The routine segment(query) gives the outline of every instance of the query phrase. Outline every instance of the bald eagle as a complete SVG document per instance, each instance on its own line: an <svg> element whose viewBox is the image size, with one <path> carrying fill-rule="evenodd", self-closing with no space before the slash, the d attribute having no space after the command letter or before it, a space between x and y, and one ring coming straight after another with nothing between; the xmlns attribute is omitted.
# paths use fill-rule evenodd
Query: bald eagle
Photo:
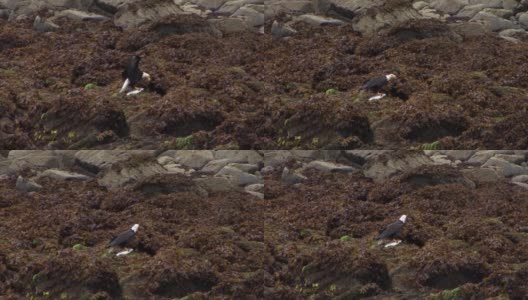
<svg viewBox="0 0 528 300"><path fill-rule="evenodd" d="M406 215L402 215L399 220L393 223L389 224L381 234L380 233L376 239L377 240L384 239L398 234L401 230L406 220Z"/></svg>
<svg viewBox="0 0 528 300"><path fill-rule="evenodd" d="M145 72L142 72L139 68L139 64L141 59L139 55L135 55L130 58L129 62L126 67L122 74L123 79L125 79L124 83L119 93L123 93L130 87L134 88L138 82L144 79L150 81L151 78L149 74ZM144 89L136 89L138 90L127 93L127 95L138 93Z"/></svg>
<svg viewBox="0 0 528 300"><path fill-rule="evenodd" d="M384 85L385 85L391 80L396 78L396 75L392 74L388 74L388 75L374 77L367 81L360 89L360 91L364 90L368 90L376 92L379 92Z"/></svg>
<svg viewBox="0 0 528 300"><path fill-rule="evenodd" d="M134 237L137 232L139 225L140 224L134 224L131 228L119 234L114 238L111 240L107 247L120 246L125 245Z"/></svg>

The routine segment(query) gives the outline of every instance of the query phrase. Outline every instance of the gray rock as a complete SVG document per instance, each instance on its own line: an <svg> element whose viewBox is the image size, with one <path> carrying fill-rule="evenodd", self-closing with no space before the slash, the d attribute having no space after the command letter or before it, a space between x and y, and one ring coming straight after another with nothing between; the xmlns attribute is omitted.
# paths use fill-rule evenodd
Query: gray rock
<svg viewBox="0 0 528 300"><path fill-rule="evenodd" d="M499 31L503 30L508 29L518 28L519 26L513 23L512 21L504 19L493 14L488 12L481 11L474 16L471 20L472 21L480 22L484 24L489 30L494 31Z"/></svg>
<svg viewBox="0 0 528 300"><path fill-rule="evenodd" d="M241 18L219 18L215 19L209 19L208 22L210 23L223 33L225 34L229 33L242 32L246 32L251 30L251 27L247 24L245 20Z"/></svg>
<svg viewBox="0 0 528 300"><path fill-rule="evenodd" d="M528 185L527 183L517 182L512 182L515 184L521 187L523 187L523 188L528 190Z"/></svg>
<svg viewBox="0 0 528 300"><path fill-rule="evenodd" d="M455 32L464 38L469 38L482 36L487 34L491 31L489 27L484 25L484 24L473 22L469 22L465 23L451 23L447 25Z"/></svg>
<svg viewBox="0 0 528 300"><path fill-rule="evenodd" d="M513 43L516 44L520 43L520 40L512 37L504 36L500 36L499 34L499 38L500 38Z"/></svg>
<svg viewBox="0 0 528 300"><path fill-rule="evenodd" d="M77 21L106 21L110 19L104 16L92 13L80 11L75 9L67 9L69 10L64 10L57 13L54 15L53 19L64 17Z"/></svg>
<svg viewBox="0 0 528 300"><path fill-rule="evenodd" d="M522 27L523 28L528 30L528 12L526 12L522 14L518 17L518 20L520 24Z"/></svg>
<svg viewBox="0 0 528 300"><path fill-rule="evenodd" d="M33 25L33 29L38 32L48 32L55 31L60 28L59 26L48 20L42 20L40 16L36 16Z"/></svg>
<svg viewBox="0 0 528 300"><path fill-rule="evenodd" d="M512 178L512 182L520 182L527 183L528 181L528 175L520 175L516 176Z"/></svg>
<svg viewBox="0 0 528 300"><path fill-rule="evenodd" d="M291 185L300 183L305 180L307 179L307 177L297 172L290 170L286 167L284 167L281 177L281 181L286 184Z"/></svg>
<svg viewBox="0 0 528 300"><path fill-rule="evenodd" d="M380 30L405 21L422 18L419 12L410 4L395 6L388 9L385 6L385 0L357 0L353 1L339 0L327 0L335 12L346 18L352 19L352 23L354 30L358 31L365 35L371 35L376 33Z"/></svg>
<svg viewBox="0 0 528 300"><path fill-rule="evenodd" d="M497 170L498 174L499 174L505 177L510 177L524 174L528 174L528 170L525 168L507 161L503 159L492 157L482 166L483 168L488 167Z"/></svg>
<svg viewBox="0 0 528 300"><path fill-rule="evenodd" d="M419 12L424 18L435 19L442 19L442 15L436 10L431 8L426 8L419 11Z"/></svg>
<svg viewBox="0 0 528 300"><path fill-rule="evenodd" d="M160 1L153 3L149 3L145 1L139 1L120 6L118 11L115 15L114 20L115 25L124 29L136 28L144 24L160 20L169 16L185 14L185 12L177 5L172 1Z"/></svg>
<svg viewBox="0 0 528 300"><path fill-rule="evenodd" d="M485 6L481 4L478 4L474 5L470 5L466 6L459 11L456 15L458 17L464 17L473 18L474 16L485 8Z"/></svg>
<svg viewBox="0 0 528 300"><path fill-rule="evenodd" d="M13 10L15 16L26 15L30 15L37 12L45 10L51 11L55 10L72 9L76 9L84 11L88 11L91 6L93 2L92 0L2 0L0 2L0 6L3 4L7 9Z"/></svg>
<svg viewBox="0 0 528 300"><path fill-rule="evenodd" d="M248 4L258 4L263 2L263 0L234 0L232 1L228 1L217 10L216 9L215 13L220 14L231 15L234 13L241 7Z"/></svg>
<svg viewBox="0 0 528 300"><path fill-rule="evenodd" d="M214 153L214 158L218 160L219 159L228 159L232 163L246 163L259 165L264 160L263 156L254 150L215 150Z"/></svg>
<svg viewBox="0 0 528 300"><path fill-rule="evenodd" d="M366 35L372 35L376 33L380 30L406 21L423 18L422 17L419 12L414 9L410 6L409 7L403 6L398 7L393 10L388 11L381 6L373 10L372 13L365 11L355 18L353 25L354 30L358 31Z"/></svg>
<svg viewBox="0 0 528 300"><path fill-rule="evenodd" d="M9 164L8 172L16 172L25 168L36 169L67 168L73 166L74 162L74 157L75 151L61 150L11 150L9 153L5 164Z"/></svg>
<svg viewBox="0 0 528 300"><path fill-rule="evenodd" d="M235 12L232 16L235 17L242 17L249 26L253 27L263 25L265 20L264 18L264 14L251 8L245 7L241 7L240 9Z"/></svg>
<svg viewBox="0 0 528 300"><path fill-rule="evenodd" d="M278 0L272 1L266 3L267 8L272 11L274 16L281 13L296 14L309 13L315 12L314 1L306 0Z"/></svg>
<svg viewBox="0 0 528 300"><path fill-rule="evenodd" d="M205 9L197 5L191 3L187 3L183 5L181 5L179 6L182 11L188 13L197 15L206 18L204 17L208 17L212 12L212 11L208 9L204 10Z"/></svg>
<svg viewBox="0 0 528 300"><path fill-rule="evenodd" d="M257 165L249 164L231 163L227 165L230 167L233 167L238 169L244 172L249 173L254 173L258 170L258 166Z"/></svg>
<svg viewBox="0 0 528 300"><path fill-rule="evenodd" d="M214 158L212 151L208 150L181 150L174 153L175 162L176 162L186 167L192 168L197 170L200 169L208 163L208 162L213 160Z"/></svg>
<svg viewBox="0 0 528 300"><path fill-rule="evenodd" d="M230 160L228 159L218 159L210 161L200 170L203 172L209 173L213 173L215 174L219 171L224 167L230 163Z"/></svg>
<svg viewBox="0 0 528 300"><path fill-rule="evenodd" d="M504 7L502 5L503 0L469 0L468 3L470 5L481 4L485 6L487 8L500 8Z"/></svg>
<svg viewBox="0 0 528 300"><path fill-rule="evenodd" d="M503 0L502 3L504 9L513 10L519 5L519 0Z"/></svg>
<svg viewBox="0 0 528 300"><path fill-rule="evenodd" d="M346 24L343 21L336 19L319 16L312 14L305 14L298 17L300 18L298 19L308 24L315 26L338 26Z"/></svg>
<svg viewBox="0 0 528 300"><path fill-rule="evenodd" d="M487 12L493 14L501 18L508 19L512 17L513 16L513 12L512 10L493 8L486 8L482 11Z"/></svg>
<svg viewBox="0 0 528 300"><path fill-rule="evenodd" d="M259 192L251 191L245 191L248 193L260 199L264 199L264 194Z"/></svg>
<svg viewBox="0 0 528 300"><path fill-rule="evenodd" d="M523 40L528 40L528 32L523 29L507 29L500 32L499 31L499 36L506 37L517 38Z"/></svg>
<svg viewBox="0 0 528 300"><path fill-rule="evenodd" d="M16 189L23 192L34 192L38 191L43 188L42 187L42 186L30 180L26 179L19 175L16 181Z"/></svg>
<svg viewBox="0 0 528 300"><path fill-rule="evenodd" d="M76 163L91 172L96 173L104 169L108 168L114 164L130 160L132 157L137 156L154 157L154 151L148 150L114 150L110 151L106 150L81 150L75 153L75 159Z"/></svg>
<svg viewBox="0 0 528 300"><path fill-rule="evenodd" d="M475 168L473 169L467 169L461 170L462 174L468 179L474 182L479 183L494 182L498 181L501 177L499 176L495 170L488 168Z"/></svg>
<svg viewBox="0 0 528 300"><path fill-rule="evenodd" d="M192 179L197 185L205 190L210 193L222 192L235 191L241 189L235 185L230 178L224 176L220 177L212 177L198 178Z"/></svg>
<svg viewBox="0 0 528 300"><path fill-rule="evenodd" d="M278 37L285 37L294 35L298 32L285 24L282 24L276 21L275 20L272 24L271 33L273 36Z"/></svg>
<svg viewBox="0 0 528 300"><path fill-rule="evenodd" d="M267 167L263 167L260 172L261 174L265 175L273 172L276 169L272 166L265 166Z"/></svg>
<svg viewBox="0 0 528 300"><path fill-rule="evenodd" d="M92 178L91 177L81 174L62 170L56 169L48 169L43 172L38 176L41 177L47 177L59 180L77 180L84 181L89 180Z"/></svg>
<svg viewBox="0 0 528 300"><path fill-rule="evenodd" d="M412 5L415 10L420 10L425 8L429 6L430 5L426 2L424 1L416 1L418 2L414 2L413 5Z"/></svg>
<svg viewBox="0 0 528 300"><path fill-rule="evenodd" d="M436 155L430 156L430 159L435 163L433 164L442 165L446 164L449 165L453 164L453 161L449 159L448 159L447 155L438 154Z"/></svg>
<svg viewBox="0 0 528 300"><path fill-rule="evenodd" d="M157 158L157 162L161 165L165 165L174 163L174 158L169 156L161 156Z"/></svg>
<svg viewBox="0 0 528 300"><path fill-rule="evenodd" d="M321 158L321 155L320 150L292 150L290 151L293 156L299 159L316 159Z"/></svg>
<svg viewBox="0 0 528 300"><path fill-rule="evenodd" d="M453 160L457 160L466 161L471 157L477 152L474 150L440 150L439 152L445 155L451 159Z"/></svg>
<svg viewBox="0 0 528 300"><path fill-rule="evenodd" d="M260 183L255 184L248 185L243 189L246 191L261 192L264 188L264 184Z"/></svg>
<svg viewBox="0 0 528 300"><path fill-rule="evenodd" d="M116 168L110 168L105 170L104 173L98 180L99 185L103 186L109 189L115 189L123 187L126 185L137 182L140 180L159 174L166 174L167 170L156 162L146 162L141 164L133 166L124 166L120 169Z"/></svg>
<svg viewBox="0 0 528 300"><path fill-rule="evenodd" d="M123 5L128 3L133 1L129 0L94 0L95 5L100 9L108 13L113 14L117 13L118 9Z"/></svg>
<svg viewBox="0 0 528 300"><path fill-rule="evenodd" d="M430 4L430 6L441 12L453 15L457 13L466 5L467 5L467 0L433 0Z"/></svg>
<svg viewBox="0 0 528 300"><path fill-rule="evenodd" d="M177 164L171 163L163 166L167 171L167 173L174 174L186 174L187 171L183 168L182 168L180 164ZM194 169L190 169L193 170L194 172Z"/></svg>
<svg viewBox="0 0 528 300"><path fill-rule="evenodd" d="M406 156L402 158L398 157L391 157L385 160L376 160L368 164L365 168L364 172L365 176L373 179L378 182L386 179L396 174L409 170L422 166L427 165L432 165L433 161L423 153L417 153L415 154Z"/></svg>
<svg viewBox="0 0 528 300"><path fill-rule="evenodd" d="M321 171L328 172L337 172L350 173L356 171L356 168L350 166L323 161L322 161L316 160L318 161L313 161L307 164L306 168L314 168Z"/></svg>
<svg viewBox="0 0 528 300"><path fill-rule="evenodd" d="M514 154L516 155L520 155L525 157L525 159L528 159L528 150L514 150Z"/></svg>
<svg viewBox="0 0 528 300"><path fill-rule="evenodd" d="M264 166L275 166L288 162L288 161L293 159L293 156L290 151L285 151L275 150L273 151L265 152L264 155Z"/></svg>
<svg viewBox="0 0 528 300"><path fill-rule="evenodd" d="M471 164L474 164L481 165L487 162L489 158L497 154L513 154L513 151L509 150L482 150L484 151L479 151L474 154L467 162Z"/></svg>
<svg viewBox="0 0 528 300"><path fill-rule="evenodd" d="M258 177L252 174L247 173L240 170L234 167L228 166L227 166L223 168L215 175L218 176L229 176L235 185L242 186L257 183L260 181Z"/></svg>
<svg viewBox="0 0 528 300"><path fill-rule="evenodd" d="M5 159L0 159L0 176L6 175L12 173L16 173L11 171L9 167L11 163L9 160Z"/></svg>
<svg viewBox="0 0 528 300"><path fill-rule="evenodd" d="M494 157L505 160L514 164L516 164L520 165L525 159L525 157L521 155L517 155L513 154L514 155L506 154L498 154Z"/></svg>
<svg viewBox="0 0 528 300"><path fill-rule="evenodd" d="M354 162L355 163L362 164L366 162L366 161L373 160L377 159L380 155L386 154L391 152L394 150L345 150L344 153L346 158Z"/></svg>
<svg viewBox="0 0 528 300"><path fill-rule="evenodd" d="M191 0L191 2L200 6L204 8L212 10L216 10L222 6L228 0Z"/></svg>

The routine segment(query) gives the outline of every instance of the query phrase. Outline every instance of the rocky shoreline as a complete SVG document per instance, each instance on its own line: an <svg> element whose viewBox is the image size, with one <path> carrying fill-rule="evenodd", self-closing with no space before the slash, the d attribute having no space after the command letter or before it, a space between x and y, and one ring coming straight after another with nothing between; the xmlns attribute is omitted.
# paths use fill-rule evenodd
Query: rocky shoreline
<svg viewBox="0 0 528 300"><path fill-rule="evenodd" d="M45 177L61 180L97 180L99 185L112 190L135 184L149 178L170 175L181 175L190 178L204 189L199 193L243 190L264 200L264 175L279 171L285 184L299 183L308 178L301 174L306 170L313 169L325 172L352 173L359 172L377 182L389 179L420 167L445 165L459 170L473 185L478 184L506 180L521 187L528 189L528 150L434 150L412 151L374 150L239 150L176 150L160 151L138 150L81 150L77 151L61 150L12 150L0 162L0 176L12 176L29 172L35 174L34 179ZM296 167L278 169L281 165L291 165ZM73 173L74 169L81 173Z"/></svg>

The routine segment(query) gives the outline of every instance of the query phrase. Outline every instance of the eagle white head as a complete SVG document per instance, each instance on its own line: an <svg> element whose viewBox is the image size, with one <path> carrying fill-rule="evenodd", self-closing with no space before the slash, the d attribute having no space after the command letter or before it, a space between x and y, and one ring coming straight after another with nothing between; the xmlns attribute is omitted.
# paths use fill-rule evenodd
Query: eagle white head
<svg viewBox="0 0 528 300"><path fill-rule="evenodd" d="M407 216L406 215L402 215L399 219L401 222L405 223L406 221Z"/></svg>
<svg viewBox="0 0 528 300"><path fill-rule="evenodd" d="M145 79L149 81L151 80L151 77L148 73L144 72L142 74L142 79Z"/></svg>
<svg viewBox="0 0 528 300"><path fill-rule="evenodd" d="M393 74L390 74L386 75L387 82L388 81L392 80L390 79L395 79L396 77L397 76Z"/></svg>
<svg viewBox="0 0 528 300"><path fill-rule="evenodd" d="M137 232L139 225L140 224L134 224L131 229L132 230L135 232Z"/></svg>

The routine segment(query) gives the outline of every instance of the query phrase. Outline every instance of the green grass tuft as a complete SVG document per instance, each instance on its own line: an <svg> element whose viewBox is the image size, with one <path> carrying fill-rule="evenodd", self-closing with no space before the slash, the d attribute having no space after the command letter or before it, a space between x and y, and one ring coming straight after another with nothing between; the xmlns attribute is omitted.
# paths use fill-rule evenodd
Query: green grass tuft
<svg viewBox="0 0 528 300"><path fill-rule="evenodd" d="M440 148L440 143L439 141L435 141L435 142L428 144L423 144L420 146L421 150L439 150Z"/></svg>
<svg viewBox="0 0 528 300"><path fill-rule="evenodd" d="M345 235L341 237L340 240L343 241L350 241L351 239L351 237L347 235Z"/></svg>
<svg viewBox="0 0 528 300"><path fill-rule="evenodd" d="M91 83L89 83L85 85L84 89L87 90L95 89L97 86L98 85Z"/></svg>
<svg viewBox="0 0 528 300"><path fill-rule="evenodd" d="M87 247L81 244L75 244L72 248L74 249L72 250L83 251L81 250L86 250L87 248Z"/></svg>
<svg viewBox="0 0 528 300"><path fill-rule="evenodd" d="M332 88L325 91L326 95L337 95L339 92L335 89Z"/></svg>

